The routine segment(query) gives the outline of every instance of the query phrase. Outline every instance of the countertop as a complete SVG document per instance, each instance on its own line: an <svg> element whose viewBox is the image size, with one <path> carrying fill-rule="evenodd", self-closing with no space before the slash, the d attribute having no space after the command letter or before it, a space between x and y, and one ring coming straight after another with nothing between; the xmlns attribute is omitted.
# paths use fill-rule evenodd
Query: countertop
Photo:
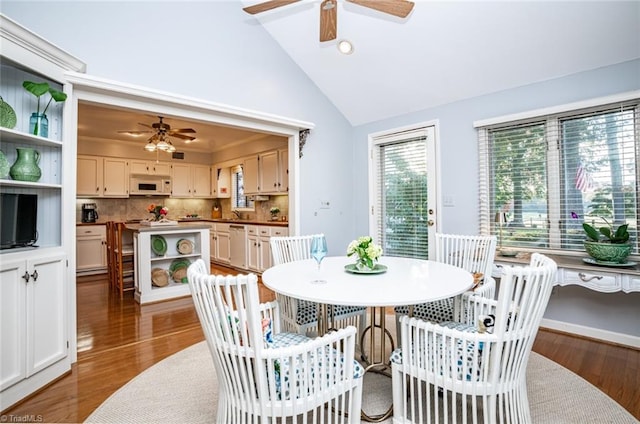
<svg viewBox="0 0 640 424"><path fill-rule="evenodd" d="M227 219L216 219L198 218L196 219L176 219L180 223L227 223L239 225L260 225L265 226L288 227L288 221L269 221L249 220ZM76 222L76 226L99 225L106 225L106 221L99 220L95 222L91 223ZM141 221L131 220L125 222L128 224L137 224Z"/></svg>

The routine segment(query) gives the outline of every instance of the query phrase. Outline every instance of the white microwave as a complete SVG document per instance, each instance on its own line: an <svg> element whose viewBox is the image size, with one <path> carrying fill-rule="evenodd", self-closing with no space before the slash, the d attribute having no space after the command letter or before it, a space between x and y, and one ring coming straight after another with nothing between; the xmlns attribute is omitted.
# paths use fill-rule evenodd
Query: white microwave
<svg viewBox="0 0 640 424"><path fill-rule="evenodd" d="M171 180L166 177L142 176L132 176L130 180L130 195L171 195Z"/></svg>

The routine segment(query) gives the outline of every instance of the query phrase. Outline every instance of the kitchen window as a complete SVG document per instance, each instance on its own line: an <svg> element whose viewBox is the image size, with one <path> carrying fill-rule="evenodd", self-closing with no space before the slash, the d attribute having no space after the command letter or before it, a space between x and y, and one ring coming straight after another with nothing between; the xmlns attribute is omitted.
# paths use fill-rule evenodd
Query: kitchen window
<svg viewBox="0 0 640 424"><path fill-rule="evenodd" d="M597 227L607 226L607 221L616 227L624 223L628 224L633 247L632 253L638 254L638 235L640 203L638 197L638 182L640 178L640 100L635 93L617 101L595 102L580 108L567 108L553 113L510 120L498 119L494 122L477 124L479 140L480 170L479 179L481 234L496 234L501 246L526 251L535 251L584 252L583 243L585 239L582 223L587 222Z"/></svg>
<svg viewBox="0 0 640 424"><path fill-rule="evenodd" d="M254 201L251 200L245 195L244 190L243 173L242 166L238 165L232 168L232 188L231 186L232 194L231 198L232 204L232 210L246 210L253 211L255 210Z"/></svg>

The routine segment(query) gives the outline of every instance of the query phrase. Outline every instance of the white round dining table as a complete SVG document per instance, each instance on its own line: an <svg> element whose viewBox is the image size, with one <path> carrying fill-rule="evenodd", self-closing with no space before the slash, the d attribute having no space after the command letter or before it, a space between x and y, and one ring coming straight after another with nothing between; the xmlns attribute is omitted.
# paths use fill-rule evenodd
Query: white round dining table
<svg viewBox="0 0 640 424"><path fill-rule="evenodd" d="M316 263L313 259L285 263L266 269L262 275L262 282L271 290L294 298L328 304L375 307L380 306L399 306L410 305L443 299L455 296L471 288L473 284L473 275L461 268L438 262L418 259L382 256L378 263L387 267L386 272L361 274L346 271L345 266L355 263L354 257L342 257L328 257L323 260L319 272ZM311 282L318 279L327 281L319 284Z"/></svg>
<svg viewBox="0 0 640 424"><path fill-rule="evenodd" d="M323 335L333 327L329 321L328 305L340 305L369 307L367 334L369 341L365 349L365 334L361 334L360 346L362 350L362 359L366 363L365 372L372 370L385 374L389 367L388 360L385 356L387 336L391 341L392 350L394 342L390 333L386 330L385 307L412 305L454 297L470 289L473 285L473 277L471 273L461 268L448 264L426 260L396 257L380 257L379 264L386 268L384 272L374 273L349 272L346 267L353 271L354 257L328 257L323 260L319 271L315 260L311 259L285 263L274 266L264 271L262 281L265 286L279 294L294 298L318 303L318 334ZM392 415L393 404L384 413L376 415L361 411L362 420L370 422L381 422Z"/></svg>

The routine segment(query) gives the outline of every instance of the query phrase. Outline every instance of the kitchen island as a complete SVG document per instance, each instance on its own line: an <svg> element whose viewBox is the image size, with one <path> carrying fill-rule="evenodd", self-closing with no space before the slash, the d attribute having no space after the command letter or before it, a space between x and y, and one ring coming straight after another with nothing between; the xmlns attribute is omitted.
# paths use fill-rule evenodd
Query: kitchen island
<svg viewBox="0 0 640 424"><path fill-rule="evenodd" d="M210 266L210 232L211 224L200 222L192 223L178 223L174 225L165 225L151 226L138 223L126 225L127 229L133 231L135 264L135 300L141 304L149 303L191 295L186 278L186 267L198 259L203 259L208 267Z"/></svg>

